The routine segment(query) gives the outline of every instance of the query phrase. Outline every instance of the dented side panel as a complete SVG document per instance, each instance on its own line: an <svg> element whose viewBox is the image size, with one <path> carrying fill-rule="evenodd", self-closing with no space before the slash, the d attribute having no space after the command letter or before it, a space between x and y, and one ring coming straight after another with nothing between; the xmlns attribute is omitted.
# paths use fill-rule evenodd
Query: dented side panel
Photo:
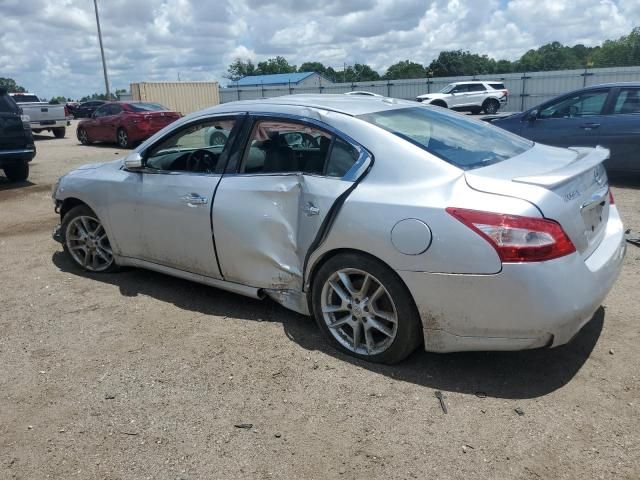
<svg viewBox="0 0 640 480"><path fill-rule="evenodd" d="M279 175L232 175L223 177L216 194L212 213L214 237L223 276L226 280L271 290L302 290L302 267L307 250L315 238L326 215L336 198L351 186L352 182L295 173Z"/></svg>

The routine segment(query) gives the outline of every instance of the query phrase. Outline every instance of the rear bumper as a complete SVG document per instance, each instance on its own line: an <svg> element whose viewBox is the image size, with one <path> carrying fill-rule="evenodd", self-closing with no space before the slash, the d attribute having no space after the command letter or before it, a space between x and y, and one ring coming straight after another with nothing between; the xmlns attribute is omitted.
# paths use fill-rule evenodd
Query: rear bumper
<svg viewBox="0 0 640 480"><path fill-rule="evenodd" d="M29 122L32 130L43 130L55 128L60 128L70 126L70 121L66 119L62 120L58 120L52 121L49 124L48 121L33 121Z"/></svg>
<svg viewBox="0 0 640 480"><path fill-rule="evenodd" d="M30 162L35 156L36 152L35 148L24 148L22 149L18 149L0 150L0 167L11 164L16 163L25 162Z"/></svg>
<svg viewBox="0 0 640 480"><path fill-rule="evenodd" d="M149 127L148 129L138 128L130 128L132 127L127 128L127 132L129 136L130 140L137 142L137 141L141 141L145 140L149 138L164 128L166 125L158 127Z"/></svg>
<svg viewBox="0 0 640 480"><path fill-rule="evenodd" d="M575 335L592 317L612 287L620 272L626 248L622 223L616 209L612 206L605 236L598 248L586 259L577 253L548 262L521 264L504 264L501 273L493 275L467 275L435 274L402 271L398 272L412 293L418 307L423 323L426 350L440 352L475 350L516 350L561 345L570 341Z"/></svg>

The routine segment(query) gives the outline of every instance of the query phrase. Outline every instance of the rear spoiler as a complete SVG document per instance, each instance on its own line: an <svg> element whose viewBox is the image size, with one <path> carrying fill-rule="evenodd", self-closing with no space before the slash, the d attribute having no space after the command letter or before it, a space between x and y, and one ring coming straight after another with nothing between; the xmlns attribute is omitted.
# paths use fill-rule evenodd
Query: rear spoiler
<svg viewBox="0 0 640 480"><path fill-rule="evenodd" d="M610 155L610 150L600 146L594 148L584 147L570 147L569 149L574 151L578 154L575 160L568 165L541 175L513 178L514 182L536 185L548 188L554 188L589 170L607 160Z"/></svg>

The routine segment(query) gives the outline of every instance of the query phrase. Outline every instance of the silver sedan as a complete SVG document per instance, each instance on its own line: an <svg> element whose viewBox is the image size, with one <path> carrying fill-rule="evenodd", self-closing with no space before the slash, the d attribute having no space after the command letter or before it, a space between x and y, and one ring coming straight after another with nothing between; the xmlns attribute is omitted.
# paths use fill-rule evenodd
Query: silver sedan
<svg viewBox="0 0 640 480"><path fill-rule="evenodd" d="M602 163L608 156L608 150L583 148L560 149L537 144L447 110L388 98L341 95L301 95L225 104L184 117L146 141L123 160L84 166L61 177L52 194L62 222L53 233L76 264L91 272L109 272L123 266L143 267L255 298L271 297L285 307L314 317L323 333L337 348L369 361L391 363L403 359L422 344L427 351L510 350L557 346L568 342L596 311L619 275L625 251L622 223L610 192Z"/></svg>

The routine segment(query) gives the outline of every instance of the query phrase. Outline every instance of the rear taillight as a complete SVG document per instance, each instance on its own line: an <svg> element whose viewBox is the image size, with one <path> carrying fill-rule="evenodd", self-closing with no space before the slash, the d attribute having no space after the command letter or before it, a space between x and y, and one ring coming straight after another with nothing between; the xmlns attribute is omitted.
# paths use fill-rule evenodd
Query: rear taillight
<svg viewBox="0 0 640 480"><path fill-rule="evenodd" d="M64 111L65 117L71 116L70 115L70 114L68 106L65 105L64 107Z"/></svg>
<svg viewBox="0 0 640 480"><path fill-rule="evenodd" d="M614 205L615 203L613 195L611 190L609 188L608 194L609 192L609 201L610 205Z"/></svg>
<svg viewBox="0 0 640 480"><path fill-rule="evenodd" d="M458 220L473 230L491 244L497 252L502 262L536 262L549 260L567 255L576 251L575 247L562 228L556 221L546 219L502 214L450 207L445 210Z"/></svg>

